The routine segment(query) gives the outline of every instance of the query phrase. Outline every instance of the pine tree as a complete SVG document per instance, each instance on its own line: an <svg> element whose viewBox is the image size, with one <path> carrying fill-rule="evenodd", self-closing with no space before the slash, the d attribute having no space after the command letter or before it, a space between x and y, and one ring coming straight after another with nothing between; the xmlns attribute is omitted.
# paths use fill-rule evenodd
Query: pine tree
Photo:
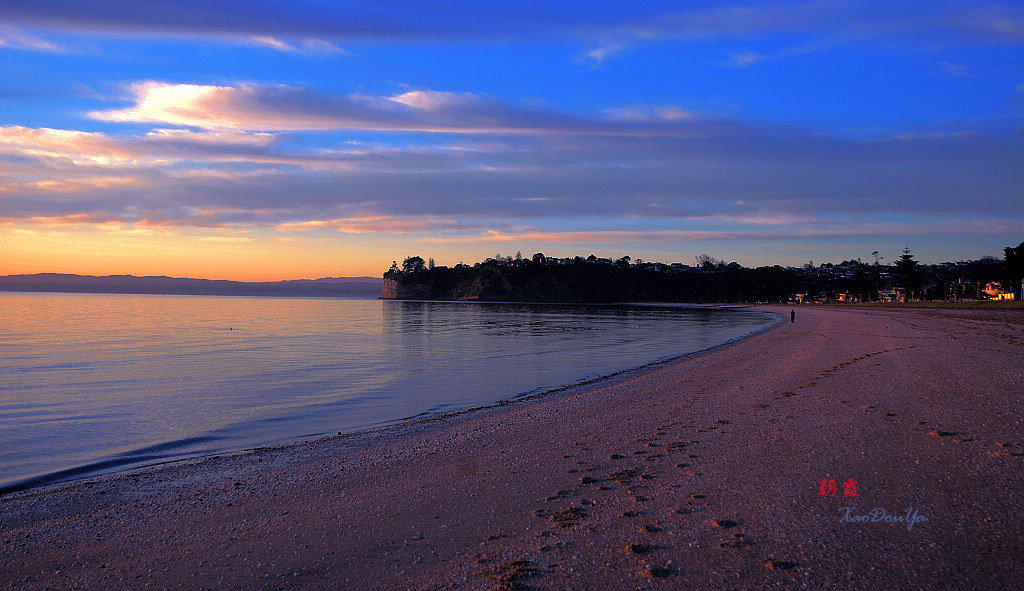
<svg viewBox="0 0 1024 591"><path fill-rule="evenodd" d="M907 299L912 298L914 294L920 291L921 287L921 276L920 263L914 259L908 246L894 264L903 282L903 286L907 291Z"/></svg>

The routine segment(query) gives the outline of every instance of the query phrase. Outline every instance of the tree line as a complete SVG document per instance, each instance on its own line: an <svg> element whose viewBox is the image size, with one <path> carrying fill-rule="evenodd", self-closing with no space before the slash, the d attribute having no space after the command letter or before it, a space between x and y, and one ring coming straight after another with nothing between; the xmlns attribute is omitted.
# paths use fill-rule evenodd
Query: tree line
<svg viewBox="0 0 1024 591"><path fill-rule="evenodd" d="M775 265L749 268L703 255L695 257L696 266L641 261L625 256L615 260L595 257L552 258L539 252L528 258L520 256L491 258L473 265L439 266L418 256L405 258L400 267L396 260L383 278L396 281L406 297L418 299L476 299L500 301L571 301L575 302L650 301L679 302L787 302L800 293L812 298L825 298L840 293L850 294L860 301L876 301L885 290L901 289L912 299L981 299L985 285L996 283L1019 294L1024 268L1024 241L1016 247L1005 247L1003 260L989 257L967 262L926 265L915 260L909 248L891 265L872 263L850 260L837 264L805 265L799 268Z"/></svg>

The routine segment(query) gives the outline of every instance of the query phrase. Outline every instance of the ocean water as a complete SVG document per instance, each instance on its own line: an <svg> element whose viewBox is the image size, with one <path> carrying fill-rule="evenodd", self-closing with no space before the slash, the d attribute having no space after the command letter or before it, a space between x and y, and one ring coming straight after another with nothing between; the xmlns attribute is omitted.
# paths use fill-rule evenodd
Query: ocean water
<svg viewBox="0 0 1024 591"><path fill-rule="evenodd" d="M138 466L371 427L410 418L479 406L551 389L711 347L774 323L775 316L751 310L718 310L654 306L600 306L220 297L0 293L0 492Z"/></svg>

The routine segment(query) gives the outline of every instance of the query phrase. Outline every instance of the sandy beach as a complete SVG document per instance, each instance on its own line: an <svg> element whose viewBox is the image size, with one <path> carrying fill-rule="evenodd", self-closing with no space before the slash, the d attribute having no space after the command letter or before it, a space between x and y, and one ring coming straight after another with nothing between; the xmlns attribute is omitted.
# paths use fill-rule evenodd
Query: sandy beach
<svg viewBox="0 0 1024 591"><path fill-rule="evenodd" d="M306 443L179 463L6 495L0 499L0 587L10 589L547 589L997 589L1024 588L1024 476L1024 312L860 309L797 307L796 322L789 323L790 308L769 307L786 321L737 343L525 401Z"/></svg>

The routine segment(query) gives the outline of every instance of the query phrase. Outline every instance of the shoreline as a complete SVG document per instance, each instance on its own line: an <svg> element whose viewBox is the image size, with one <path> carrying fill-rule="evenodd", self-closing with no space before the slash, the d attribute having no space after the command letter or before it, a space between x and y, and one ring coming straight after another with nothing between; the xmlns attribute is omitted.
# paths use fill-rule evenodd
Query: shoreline
<svg viewBox="0 0 1024 591"><path fill-rule="evenodd" d="M13 589L60 587L253 588L535 588L759 588L769 585L851 588L1012 586L1024 582L1024 549L1019 518L1024 460L1021 362L1024 358L1024 329L1018 317L989 321L928 312L798 307L796 323L781 322L738 341L548 395L326 439L43 487L0 497L1 578ZM854 520L877 508L897 517L911 508L926 519L913 524ZM837 497L818 496L821 481L836 480ZM842 496L846 480L857 480L856 503ZM790 307L758 307L788 314Z"/></svg>
<svg viewBox="0 0 1024 591"><path fill-rule="evenodd" d="M230 447L195 455L171 455L160 458L136 459L138 452L153 447L166 447L178 441L159 442L124 452L116 456L96 458L92 463L71 466L43 474L39 474L0 484L0 499L7 495L86 480L126 474L162 466L200 461L205 458L245 454L256 448L298 446L336 437L327 432L317 434L303 435L246 447ZM603 374L584 376L577 381L555 386L543 386L486 404L436 413L426 412L416 415L389 419L378 424L337 432L338 436L352 436L364 431L391 427L408 422L445 418L541 397L571 389L591 385L621 375L680 360L692 355L724 346L770 328L783 320L778 314L773 314L777 321L702 350L654 359L644 364ZM599 307L620 306L684 307L689 308L730 309L720 305L663 304L659 303L635 304L626 302L619 304L568 304ZM509 305L504 302L463 302L468 305L495 303ZM532 302L538 305L553 305L545 302ZM133 295L129 294L101 294L106 295ZM193 437L204 437L201 432ZM185 297L212 297L186 295Z"/></svg>

